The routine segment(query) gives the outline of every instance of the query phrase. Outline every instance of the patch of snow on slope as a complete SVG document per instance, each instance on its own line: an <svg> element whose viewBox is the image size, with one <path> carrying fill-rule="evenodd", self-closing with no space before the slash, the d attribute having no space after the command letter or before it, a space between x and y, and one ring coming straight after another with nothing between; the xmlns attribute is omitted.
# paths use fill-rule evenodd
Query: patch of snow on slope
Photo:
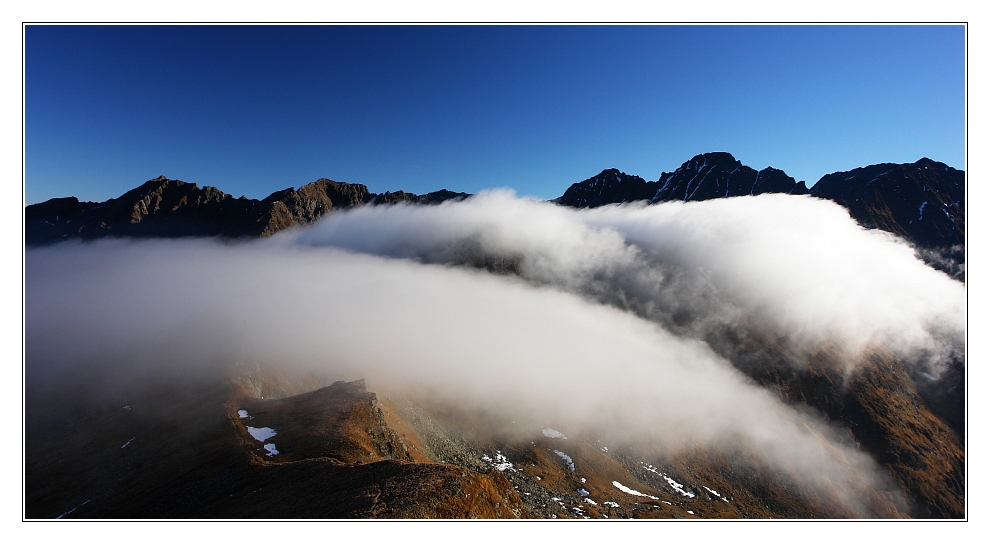
<svg viewBox="0 0 990 544"><path fill-rule="evenodd" d="M558 450L554 450L554 453L561 457L566 463L571 472L575 472L575 467L572 458L566 454Z"/></svg>
<svg viewBox="0 0 990 544"><path fill-rule="evenodd" d="M644 468L649 471L660 476L666 480L668 484L682 495L691 498L696 497L693 492L684 490L684 485L677 482L651 465L643 464Z"/></svg>
<svg viewBox="0 0 990 544"><path fill-rule="evenodd" d="M277 434L274 430L268 427L258 428L247 426L247 429L251 436L257 440L263 442L269 438L273 437Z"/></svg>
<svg viewBox="0 0 990 544"><path fill-rule="evenodd" d="M248 412L245 410L238 410L238 412L239 418L244 419L249 417Z"/></svg>
<svg viewBox="0 0 990 544"><path fill-rule="evenodd" d="M648 495L627 487L623 485L617 481L612 481L613 485L621 491L625 493L637 496L650 498L655 500L659 500L658 497Z"/></svg>
<svg viewBox="0 0 990 544"><path fill-rule="evenodd" d="M276 447L274 443L267 443L269 444L265 444L264 449L266 449L269 453L265 454L270 457L280 454Z"/></svg>
<svg viewBox="0 0 990 544"><path fill-rule="evenodd" d="M720 494L714 490L706 486L702 485L702 487L717 497L726 502L730 502L727 499Z"/></svg>
<svg viewBox="0 0 990 544"><path fill-rule="evenodd" d="M494 460L486 454L482 456L483 460L489 463L492 467L501 472L508 470L517 471L514 467L513 463L509 462L506 457L498 450L496 450L496 456Z"/></svg>
<svg viewBox="0 0 990 544"><path fill-rule="evenodd" d="M549 438L555 438L568 439L563 434L556 430L548 427L542 430L543 435Z"/></svg>

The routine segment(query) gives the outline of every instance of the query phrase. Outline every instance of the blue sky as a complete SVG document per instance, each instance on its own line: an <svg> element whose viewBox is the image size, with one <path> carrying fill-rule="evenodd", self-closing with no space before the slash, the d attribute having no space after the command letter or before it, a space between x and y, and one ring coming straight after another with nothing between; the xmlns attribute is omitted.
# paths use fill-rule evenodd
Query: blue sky
<svg viewBox="0 0 990 544"><path fill-rule="evenodd" d="M423 193L443 188L467 192L508 185L522 195L554 199L571 184L613 167L652 180L702 152L727 151L754 169L774 166L811 185L824 174L880 162L913 162L923 156L965 169L965 34L962 26L857 26L385 27L27 26L25 38L26 202L73 195L83 200L107 200L159 175L217 187L231 194L259 198L286 187L298 187L322 177L367 185L371 191L402 190Z"/></svg>

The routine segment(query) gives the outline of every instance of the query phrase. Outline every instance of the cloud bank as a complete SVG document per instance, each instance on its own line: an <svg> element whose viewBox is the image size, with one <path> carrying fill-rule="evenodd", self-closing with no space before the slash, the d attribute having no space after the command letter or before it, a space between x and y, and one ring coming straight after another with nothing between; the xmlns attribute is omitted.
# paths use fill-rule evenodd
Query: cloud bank
<svg viewBox="0 0 990 544"><path fill-rule="evenodd" d="M843 208L827 200L773 194L699 202L609 206L588 210L576 210L516 198L509 192L492 192L458 203L429 207L364 208L330 216L307 230L285 233L281 239L296 244L339 247L361 252L438 263L501 264L536 284L548 285L633 312L679 334L702 338L718 328L746 326L810 347L826 343L843 347L851 360L871 343L880 342L905 360L919 363L936 374L950 357L960 357L965 335L966 311L964 286L920 262L909 245L887 232L860 228Z"/></svg>

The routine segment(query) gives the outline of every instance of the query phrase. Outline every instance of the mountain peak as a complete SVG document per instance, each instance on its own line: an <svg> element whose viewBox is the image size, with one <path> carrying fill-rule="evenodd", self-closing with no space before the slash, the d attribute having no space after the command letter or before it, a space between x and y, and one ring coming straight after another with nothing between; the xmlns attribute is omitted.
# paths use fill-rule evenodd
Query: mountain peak
<svg viewBox="0 0 990 544"><path fill-rule="evenodd" d="M759 172L745 165L726 152L710 152L697 155L684 163L672 173L663 173L658 181L659 189L650 198L652 202L679 200L684 201L697 201L715 198L772 193L790 193L795 190L796 182L782 171L769 167Z"/></svg>
<svg viewBox="0 0 990 544"><path fill-rule="evenodd" d="M611 168L581 182L573 184L563 195L554 201L559 204L579 208L600 206L606 204L626 202L648 199L652 193L655 182L647 182L641 177L627 174L615 168Z"/></svg>

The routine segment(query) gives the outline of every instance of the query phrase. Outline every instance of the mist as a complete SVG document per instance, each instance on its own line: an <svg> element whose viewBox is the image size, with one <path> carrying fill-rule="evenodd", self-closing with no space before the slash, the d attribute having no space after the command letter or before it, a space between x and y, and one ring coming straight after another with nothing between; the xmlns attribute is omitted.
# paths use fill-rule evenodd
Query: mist
<svg viewBox="0 0 990 544"><path fill-rule="evenodd" d="M891 236L861 229L836 205L804 197L765 196L695 203L574 210L494 192L436 206L365 207L330 214L313 225L257 241L230 243L211 240L107 240L27 250L26 267L26 376L28 389L91 369L124 375L218 375L239 361L298 370L317 370L345 379L366 378L370 388L426 388L468 408L492 412L516 424L521 435L548 426L578 433L604 432L632 441L648 440L670 451L698 447L742 447L759 453L771 466L814 488L844 490L843 501L855 512L866 515L859 491L891 486L871 458L846 445L838 432L814 415L794 409L746 377L705 341L706 334L727 325L746 326L807 345L836 341L853 354L875 341L932 369L959 349L965 332L965 288L914 258L911 248Z"/></svg>

